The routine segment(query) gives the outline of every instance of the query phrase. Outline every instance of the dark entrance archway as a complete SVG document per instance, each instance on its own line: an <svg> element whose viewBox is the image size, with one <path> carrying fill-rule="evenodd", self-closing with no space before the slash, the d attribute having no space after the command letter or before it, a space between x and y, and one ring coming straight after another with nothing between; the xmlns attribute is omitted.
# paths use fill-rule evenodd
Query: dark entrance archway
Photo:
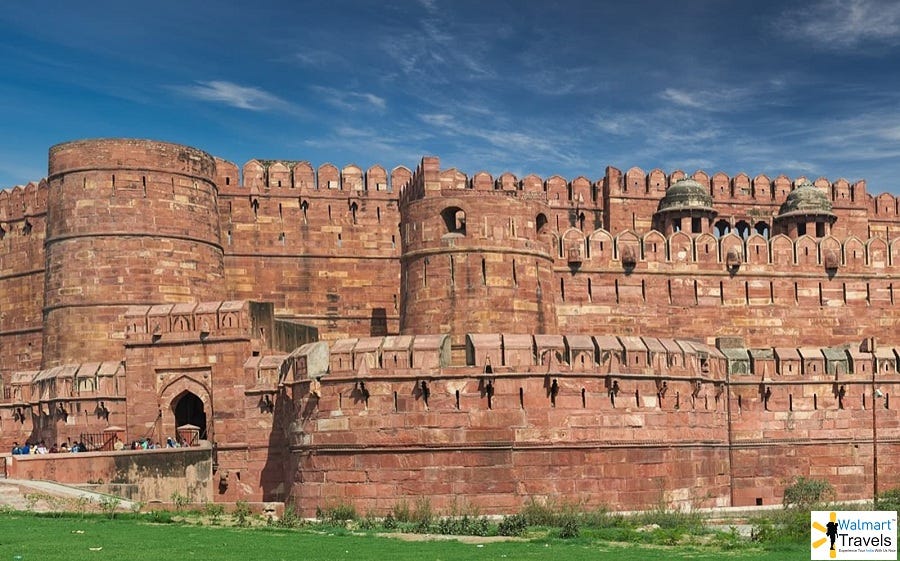
<svg viewBox="0 0 900 561"><path fill-rule="evenodd" d="M207 419L206 414L202 400L192 392L186 391L173 401L172 406L176 421L175 426L179 427L187 424L194 425L200 428L199 439L207 439Z"/></svg>

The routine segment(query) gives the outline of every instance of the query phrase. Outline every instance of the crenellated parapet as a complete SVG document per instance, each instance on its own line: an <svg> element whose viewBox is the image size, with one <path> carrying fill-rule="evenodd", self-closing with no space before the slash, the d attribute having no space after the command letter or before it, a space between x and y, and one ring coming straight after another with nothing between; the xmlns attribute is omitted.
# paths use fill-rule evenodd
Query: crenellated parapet
<svg viewBox="0 0 900 561"><path fill-rule="evenodd" d="M216 158L217 171L216 182L222 193L241 194L266 194L276 196L295 196L301 193L311 195L349 195L355 193L359 195L373 196L393 194L395 198L413 175L405 166L397 166L389 173L383 166L376 164L365 170L354 164L348 164L341 169L330 163L323 163L316 169L309 161L252 159L239 168L234 163Z"/></svg>

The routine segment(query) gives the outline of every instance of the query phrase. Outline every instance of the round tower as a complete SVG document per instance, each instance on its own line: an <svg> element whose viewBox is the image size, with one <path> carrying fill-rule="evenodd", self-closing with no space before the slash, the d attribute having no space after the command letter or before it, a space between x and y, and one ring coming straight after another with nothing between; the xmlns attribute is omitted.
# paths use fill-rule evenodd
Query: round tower
<svg viewBox="0 0 900 561"><path fill-rule="evenodd" d="M96 139L70 142L51 147L49 155L49 187L47 218L43 362L44 368L66 363L120 359L122 352L122 318L128 306L224 299L223 250L220 241L214 159L203 151L171 143L131 139Z"/></svg>
<svg viewBox="0 0 900 561"><path fill-rule="evenodd" d="M513 332L518 333L555 333L557 329L553 284L553 259L548 250L549 244L540 231L546 224L547 205L544 193L449 187L439 184L437 158L427 158L401 197L401 330L402 334L451 333L456 341L467 333Z"/></svg>

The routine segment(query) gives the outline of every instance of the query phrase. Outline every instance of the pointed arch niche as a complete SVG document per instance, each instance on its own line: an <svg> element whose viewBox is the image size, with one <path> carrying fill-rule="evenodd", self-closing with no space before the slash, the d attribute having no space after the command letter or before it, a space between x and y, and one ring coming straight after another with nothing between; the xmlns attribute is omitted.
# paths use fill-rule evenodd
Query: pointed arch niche
<svg viewBox="0 0 900 561"><path fill-rule="evenodd" d="M177 427L187 424L199 427L199 437L203 440L213 440L213 413L209 387L210 369L198 369L187 371L157 371L157 378L161 383L158 396L160 406L159 433L156 438L163 443L167 437L175 437Z"/></svg>

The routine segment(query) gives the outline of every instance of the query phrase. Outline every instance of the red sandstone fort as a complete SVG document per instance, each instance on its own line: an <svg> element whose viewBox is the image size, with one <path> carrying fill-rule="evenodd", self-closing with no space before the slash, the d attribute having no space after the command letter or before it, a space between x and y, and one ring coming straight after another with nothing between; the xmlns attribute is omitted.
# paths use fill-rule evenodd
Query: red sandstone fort
<svg viewBox="0 0 900 561"><path fill-rule="evenodd" d="M731 506L779 503L786 480L797 474L829 480L841 499L859 499L900 484L900 373L900 207L892 194L869 195L864 182L675 173L608 168L600 179L474 174L441 168L438 158L424 157L417 169L320 165L299 161L251 160L242 168L193 148L151 140L105 139L63 143L50 149L48 178L0 192L0 441L6 453L15 441L88 441L97 453L0 458L11 475L77 483L95 479L136 483L142 499L169 498L147 482L147 461L109 449L111 438L164 440L192 424L203 447L160 451L197 500L291 501L305 515L326 504L350 503L361 512L387 513L397 501L427 497L438 510L461 498L485 513L513 512L533 497L630 510L652 506Z"/></svg>

